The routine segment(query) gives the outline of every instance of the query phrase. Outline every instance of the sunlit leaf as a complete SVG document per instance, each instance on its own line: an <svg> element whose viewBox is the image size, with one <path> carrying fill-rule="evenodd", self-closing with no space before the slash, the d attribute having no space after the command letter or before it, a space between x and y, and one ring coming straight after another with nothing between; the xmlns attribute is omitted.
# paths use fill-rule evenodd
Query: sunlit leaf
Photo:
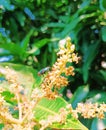
<svg viewBox="0 0 106 130"><path fill-rule="evenodd" d="M59 112L60 108L62 108L66 107L67 103L66 101L59 97L57 98L52 100L44 98L38 103L35 109L35 117L37 121L38 119L38 121L42 119L46 119L49 115L53 115L54 116ZM59 129L68 130L72 129L73 130L77 129L84 130L89 130L84 126L76 119L70 116L71 117L67 118L67 120L65 124L54 123L51 127L52 128L59 130Z"/></svg>
<svg viewBox="0 0 106 130"><path fill-rule="evenodd" d="M15 55L20 56L21 53L23 53L23 51L21 47L17 44L11 43L7 43L3 44L0 44L0 48L5 52L8 54L12 54ZM19 54L19 52L20 52L20 53Z"/></svg>

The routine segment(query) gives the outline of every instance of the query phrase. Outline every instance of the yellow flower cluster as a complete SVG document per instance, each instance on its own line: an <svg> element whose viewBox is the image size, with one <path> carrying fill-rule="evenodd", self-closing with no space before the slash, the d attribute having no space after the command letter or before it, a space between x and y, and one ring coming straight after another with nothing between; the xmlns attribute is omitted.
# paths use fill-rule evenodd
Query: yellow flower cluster
<svg viewBox="0 0 106 130"><path fill-rule="evenodd" d="M5 76L7 80L10 84L8 88L2 87L0 87L0 123L4 123L4 127L3 130L11 130L9 129L16 130L33 130L34 126L38 125L36 121L35 122L34 107L35 109L37 103L44 97L50 98L51 99L55 98L58 94L58 90L62 87L67 85L68 83L67 76L72 75L73 77L74 73L74 68L68 65L74 62L78 63L79 58L75 52L75 47L71 42L69 37L68 36L60 46L60 50L57 55L58 55L58 58L56 62L51 69L44 78L44 80L42 84L41 85L41 89L35 88L31 92L29 98L28 96L25 88L18 82L18 78L16 72L11 69L7 67L3 71L3 68L0 69L0 72L5 75ZM78 118L79 114L85 118L94 118L96 117L101 119L104 118L104 112L106 112L106 104L100 104L96 103L96 104L87 103L83 104L84 103L79 103L76 109L74 111L71 105L69 105L65 108L61 108L59 112L54 115L48 116L47 120L42 120L38 123L41 125L41 129L39 130L43 130L54 123L57 122L62 124L65 123L68 115L69 114L73 115L73 117ZM4 98L2 94L2 93L6 91L8 91L14 95L14 97L10 100L12 101L16 103L16 104L12 106L13 111L17 110L19 114L19 117L15 118L10 112L10 107Z"/></svg>
<svg viewBox="0 0 106 130"><path fill-rule="evenodd" d="M78 103L78 105L76 109L77 113L81 114L81 116L83 116L85 118L93 118L97 117L98 118L103 119L105 115L104 114L106 111L106 104L101 104L95 103L96 104L89 103L82 104L84 103L82 103Z"/></svg>
<svg viewBox="0 0 106 130"><path fill-rule="evenodd" d="M52 116L47 116L49 117L45 120L41 120L40 122L41 126L42 126L40 130L43 130L54 123L58 122L58 123L62 124L66 122L67 117L70 113L74 118L78 119L79 116L81 116L85 118L91 119L92 118L97 118L101 119L105 118L104 112L105 114L106 110L106 104L102 104L94 103L96 104L88 103L78 103L78 105L74 111L71 105L72 104L69 104L65 107L67 108L62 108L58 111L61 113L57 114L56 114Z"/></svg>
<svg viewBox="0 0 106 130"><path fill-rule="evenodd" d="M39 92L38 89L34 89L31 94L31 95L30 99L25 92L25 88L19 84L18 79L16 72L11 69L7 67L4 69L2 68L3 71L0 73L4 74L7 80L10 84L11 85L7 88L4 88L0 87L0 123L4 123L5 124L3 130L9 130L7 129L17 130L15 129L24 130L32 130L34 127L36 123L35 121L34 114L33 109L34 111L35 106L40 99L41 99L43 95L39 94L40 90ZM10 100L17 103L14 107L13 105L14 112L16 109L19 113L19 117L18 118L14 118L12 114L10 112L9 106L2 95L3 92L7 91L7 90L11 92L15 96Z"/></svg>
<svg viewBox="0 0 106 130"><path fill-rule="evenodd" d="M77 55L74 51L75 51L75 45L71 43L71 39L69 37L64 40L64 44L60 44L60 48L58 53L57 54L58 57L56 62L53 66L51 70L52 71L49 71L44 80L41 86L45 93L45 97L52 98L53 98L57 96L57 89L58 91L61 87L66 86L68 85L68 81L66 77L61 74L65 74L67 76L72 75L73 77L74 73L74 68L71 66L67 66L68 62L69 63L75 62L78 63L79 56L78 58Z"/></svg>
<svg viewBox="0 0 106 130"><path fill-rule="evenodd" d="M87 119L92 118L96 118L103 119L105 116L104 112L105 114L106 111L106 104L102 103L103 104L93 103L95 104L91 103L78 103L78 104L75 110L73 110L72 106L69 104L67 107L69 112L70 109L70 113L74 116L72 117L77 118L80 116L84 117L85 118L89 118Z"/></svg>

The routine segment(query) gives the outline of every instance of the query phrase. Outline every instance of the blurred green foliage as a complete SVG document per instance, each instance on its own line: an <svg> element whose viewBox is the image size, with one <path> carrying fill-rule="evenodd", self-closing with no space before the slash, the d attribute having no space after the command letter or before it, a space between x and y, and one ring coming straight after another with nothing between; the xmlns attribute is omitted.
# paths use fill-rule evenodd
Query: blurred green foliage
<svg viewBox="0 0 106 130"><path fill-rule="evenodd" d="M71 89L72 93L75 93L72 99L68 99L69 102L73 104L73 107L76 107L77 103L83 101L100 102L98 103L105 102L106 104L105 94L106 96L106 0L56 0L51 1L49 0L23 0L25 1L17 0L0 0L0 62L12 62L12 63L28 65L38 70L47 66L51 66L55 62L56 58L56 52L58 48L58 41L70 35L72 42L76 45L76 49L78 53L81 58L78 65L75 65L76 73L75 77L70 77L69 79L71 83L69 84L68 88ZM84 125L89 124L87 127L92 130L94 130L94 125L99 130L98 125L98 121L92 120L87 120L88 123ZM67 88L61 91L65 95ZM105 124L106 121L103 121L103 124ZM81 119L84 123L85 121Z"/></svg>

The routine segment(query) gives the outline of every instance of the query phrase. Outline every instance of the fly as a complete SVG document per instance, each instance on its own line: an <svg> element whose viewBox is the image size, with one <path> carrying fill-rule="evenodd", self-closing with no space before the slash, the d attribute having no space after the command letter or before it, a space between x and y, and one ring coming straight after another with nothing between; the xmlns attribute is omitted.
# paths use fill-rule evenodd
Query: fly
<svg viewBox="0 0 106 130"><path fill-rule="evenodd" d="M44 74L50 70L50 67L46 67L46 68L41 69L38 73L39 76Z"/></svg>

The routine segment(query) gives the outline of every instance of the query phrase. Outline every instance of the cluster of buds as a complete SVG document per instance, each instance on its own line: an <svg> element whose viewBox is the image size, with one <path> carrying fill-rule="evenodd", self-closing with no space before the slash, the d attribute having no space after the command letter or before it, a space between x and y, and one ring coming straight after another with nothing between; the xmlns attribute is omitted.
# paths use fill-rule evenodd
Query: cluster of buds
<svg viewBox="0 0 106 130"><path fill-rule="evenodd" d="M43 97L43 94L40 89L35 88L32 92L30 96L30 98L28 98L28 96L26 92L26 90L19 82L17 73L12 69L11 69L8 67L4 68L6 69L2 68L0 71L3 75L5 75L7 82L8 80L9 86L8 88L3 87L5 88L0 87L0 123L3 123L4 125L4 126L3 130L11 129L14 130L18 129L23 130L32 130L36 124L34 113L34 109L39 100ZM2 93L6 91L8 91L14 95L11 99L11 101L17 103L11 107L14 111L18 111L18 113L19 113L17 118L14 117L10 111L10 107L4 98L2 94ZM40 94L41 92L42 94Z"/></svg>
<svg viewBox="0 0 106 130"><path fill-rule="evenodd" d="M65 41L60 41L60 45L59 52L57 54L58 57L56 62L55 63L52 68L45 77L45 78L42 84L41 85L41 86L45 93L45 97L51 98L55 98L57 95L57 90L61 89L60 88L68 85L68 80L66 76L73 75L72 76L74 75L74 68L71 66L66 65L68 64L72 64L70 63L74 62L78 63L79 57L76 56L78 55L74 52L75 50L75 45L71 43L71 39L69 37L64 40ZM64 74L65 76L63 76Z"/></svg>
<svg viewBox="0 0 106 130"><path fill-rule="evenodd" d="M77 107L75 107L77 108L73 110L72 106L71 105L70 103L67 107L68 108L68 112L69 110L70 112L73 116L73 117L77 119L79 116L83 116L81 117L89 119L93 118L97 118L101 119L105 118L106 106L106 104L102 103L103 104L93 103L78 103Z"/></svg>
<svg viewBox="0 0 106 130"><path fill-rule="evenodd" d="M77 109L73 109L71 105L72 104L69 104L65 107L67 108L62 108L58 111L61 113L57 114L56 114L52 116L47 116L49 117L45 120L41 120L40 122L41 126L42 126L40 130L43 130L49 126L50 126L54 123L58 123L57 122L61 124L62 124L66 123L68 115L72 114L70 115L72 116L76 119L78 119L81 115L84 118L90 119L94 118L98 118L101 119L105 118L105 114L104 114L106 111L106 104L102 103L103 104L93 103L95 104L89 103L78 103L77 107L75 108Z"/></svg>
<svg viewBox="0 0 106 130"><path fill-rule="evenodd" d="M77 113L81 114L82 117L87 118L97 118L102 119L106 116L104 114L106 111L106 104L103 103L103 104L94 103L96 104L89 103L82 104L84 103L78 103L78 105L76 109Z"/></svg>

